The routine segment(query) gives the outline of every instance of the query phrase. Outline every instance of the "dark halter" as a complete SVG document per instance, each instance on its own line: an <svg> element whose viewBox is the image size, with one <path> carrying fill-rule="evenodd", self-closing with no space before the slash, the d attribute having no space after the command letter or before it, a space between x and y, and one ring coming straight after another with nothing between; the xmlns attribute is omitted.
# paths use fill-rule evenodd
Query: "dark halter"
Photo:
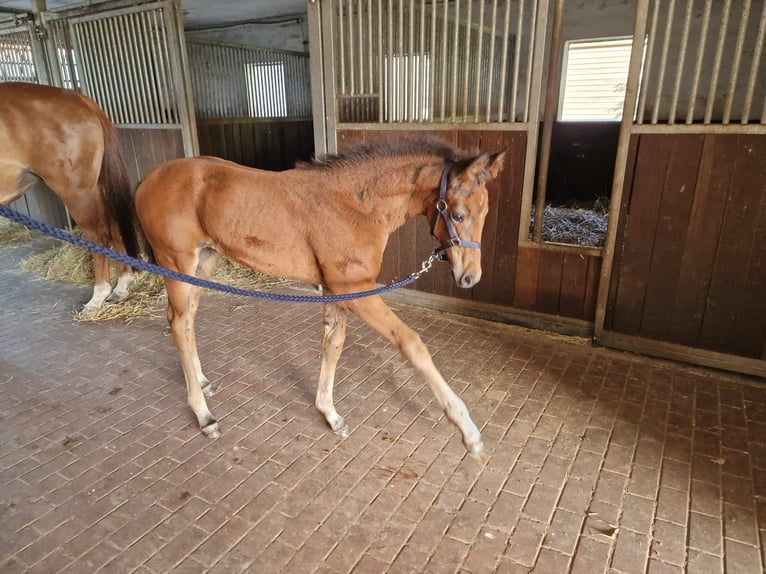
<svg viewBox="0 0 766 574"><path fill-rule="evenodd" d="M464 241L457 235L448 213L448 206L446 200L446 193L449 173L454 166L453 162L448 162L441 176L439 192L439 198L436 204L436 210L432 219L430 232L436 246L432 255L441 260L446 260L446 250L455 246L481 249L481 244L473 241ZM440 244L435 234L435 229L440 215L445 223L450 237L449 242Z"/></svg>

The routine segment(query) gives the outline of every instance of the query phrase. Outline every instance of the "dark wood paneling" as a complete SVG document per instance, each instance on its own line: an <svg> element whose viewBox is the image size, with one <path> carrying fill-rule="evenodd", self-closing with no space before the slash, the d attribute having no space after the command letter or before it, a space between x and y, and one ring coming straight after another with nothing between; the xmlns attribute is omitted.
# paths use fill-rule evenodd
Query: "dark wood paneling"
<svg viewBox="0 0 766 574"><path fill-rule="evenodd" d="M662 195L649 272L647 276L645 301L641 321L640 336L651 338L666 338L669 331L673 308L676 298L685 296L677 291L677 286L683 253L702 149L703 135L687 135L675 139L661 191ZM660 138L665 136L652 134L651 138Z"/></svg>
<svg viewBox="0 0 766 574"><path fill-rule="evenodd" d="M737 353L750 349L751 356L759 356L763 340L754 339L761 329L751 328L743 332L736 328L740 316L751 315L750 319L742 321L742 325L752 325L752 321L766 322L762 301L766 293L766 284L749 284L750 268L762 266L764 262L753 257L755 241L763 242L766 235L766 229L760 226L760 213L766 200L766 169L764 165L766 137L760 136L732 136L725 141L735 150L734 164L728 167L731 177L719 244L700 337L701 347L717 350L725 350ZM756 277L760 274L755 268L752 276Z"/></svg>
<svg viewBox="0 0 766 574"><path fill-rule="evenodd" d="M728 192L731 180L731 171L736 155L736 150L724 144L724 140L708 136L704 141L696 190L694 194L677 286L678 293L672 310L668 339L683 345L693 346L698 343L717 251Z"/></svg>
<svg viewBox="0 0 766 574"><path fill-rule="evenodd" d="M652 254L663 187L674 146L673 140L663 137L647 140L642 137L637 147L637 156L629 212L629 224L625 229L621 250L622 258L617 281L615 306L620 310L614 315L613 324L614 330L627 334L638 335L640 328L647 282L651 265Z"/></svg>
<svg viewBox="0 0 766 574"><path fill-rule="evenodd" d="M518 247L517 263L515 277L515 289L513 306L525 310L537 310L538 283L541 253L539 249L531 247Z"/></svg>
<svg viewBox="0 0 766 574"><path fill-rule="evenodd" d="M312 120L275 120L271 121L234 119L230 120L198 120L198 136L201 154L224 158L246 166L275 171L279 171L292 168L298 160L307 161L314 155L313 128Z"/></svg>
<svg viewBox="0 0 766 574"><path fill-rule="evenodd" d="M126 128L118 127L118 134L132 188L135 189L142 178L154 167L171 159L184 156L182 135L180 129L168 129L162 128L154 129Z"/></svg>
<svg viewBox="0 0 766 574"><path fill-rule="evenodd" d="M766 252L763 239L766 235L766 137L759 135L640 135L635 164L635 174L626 191L630 199L628 209L622 214L620 224L626 231L617 238L614 276L617 281L616 290L611 291L608 306L613 318L606 328L622 335L638 335L644 339L762 360L766 341Z"/></svg>

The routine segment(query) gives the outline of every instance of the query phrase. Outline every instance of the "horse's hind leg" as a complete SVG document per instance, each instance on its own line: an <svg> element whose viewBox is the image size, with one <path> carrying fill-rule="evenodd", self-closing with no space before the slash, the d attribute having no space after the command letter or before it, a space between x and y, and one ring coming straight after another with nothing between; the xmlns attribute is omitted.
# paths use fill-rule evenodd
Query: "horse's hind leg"
<svg viewBox="0 0 766 574"><path fill-rule="evenodd" d="M94 275L94 279L93 290L91 298L84 307L83 312L86 316L91 315L95 315L99 310L112 291L109 276L109 259L103 255L93 252L92 255ZM86 240L101 244L101 237L95 233L89 232L83 229L83 234Z"/></svg>
<svg viewBox="0 0 766 574"><path fill-rule="evenodd" d="M335 410L333 399L333 388L336 366L342 351L345 338L347 319L347 308L334 304L324 304L324 332L322 342L322 362L316 398L316 407L324 416L333 431L343 437L348 436L348 426L345 420Z"/></svg>
<svg viewBox="0 0 766 574"><path fill-rule="evenodd" d="M426 380L448 418L461 431L463 444L472 455L481 456L484 448L480 432L471 419L465 404L450 388L437 369L427 348L417 333L404 324L383 301L378 295L349 301L348 305L352 312L396 346Z"/></svg>
<svg viewBox="0 0 766 574"><path fill-rule="evenodd" d="M220 435L218 422L207 406L202 386L207 379L201 373L197 349L194 321L200 293L195 293L193 286L182 282L166 279L165 281L168 298L168 307L167 316L170 324L172 337L178 350L186 384L187 396L188 403L195 414L202 432L211 438L215 438ZM158 264L190 274L194 272L195 265L179 266L158 257Z"/></svg>
<svg viewBox="0 0 766 574"><path fill-rule="evenodd" d="M119 302L125 300L129 294L129 287L133 277L133 271L131 266L123 263L116 263L118 274L117 283L106 300L113 302ZM126 250L122 241L119 230L117 225L113 223L111 226L112 248L126 254Z"/></svg>

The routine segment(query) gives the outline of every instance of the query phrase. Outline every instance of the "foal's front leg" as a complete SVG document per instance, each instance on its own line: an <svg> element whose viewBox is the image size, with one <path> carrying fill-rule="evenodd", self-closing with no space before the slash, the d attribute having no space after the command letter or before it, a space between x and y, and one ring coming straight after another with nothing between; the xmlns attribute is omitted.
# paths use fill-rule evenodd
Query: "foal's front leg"
<svg viewBox="0 0 766 574"><path fill-rule="evenodd" d="M484 448L480 432L472 420L464 403L448 385L435 366L430 353L418 334L400 320L378 295L354 300L347 304L352 312L396 346L426 380L448 418L461 431L463 444L472 455L481 456Z"/></svg>
<svg viewBox="0 0 766 574"><path fill-rule="evenodd" d="M347 309L334 303L326 303L324 307L324 332L322 342L322 362L315 404L317 409L322 413L333 431L340 436L348 437L348 426L343 417L339 415L335 409L333 399L333 388L336 366L342 351L345 338L347 319Z"/></svg>

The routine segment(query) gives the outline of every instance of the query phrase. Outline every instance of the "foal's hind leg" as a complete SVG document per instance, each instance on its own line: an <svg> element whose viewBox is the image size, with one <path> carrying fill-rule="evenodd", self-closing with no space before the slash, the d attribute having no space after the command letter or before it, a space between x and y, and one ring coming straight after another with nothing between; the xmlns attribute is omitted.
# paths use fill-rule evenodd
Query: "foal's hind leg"
<svg viewBox="0 0 766 574"><path fill-rule="evenodd" d="M348 426L345 420L335 410L333 399L333 388L336 366L342 351L345 338L347 318L347 308L332 303L324 304L324 333L322 341L322 362L316 398L316 407L324 416L333 431L343 437L348 437Z"/></svg>
<svg viewBox="0 0 766 574"><path fill-rule="evenodd" d="M427 348L417 333L404 324L383 301L378 295L350 301L348 305L352 312L396 346L426 380L448 418L461 431L463 444L470 453L477 456L482 455L484 448L480 432L472 420L464 403L447 384L437 369Z"/></svg>
<svg viewBox="0 0 766 574"><path fill-rule="evenodd" d="M207 380L201 372L197 349L194 322L199 294L194 292L195 287L182 282L166 279L165 283L168 297L168 309L167 314L172 336L179 353L186 384L188 403L195 414L202 432L211 438L215 438L220 435L218 422L207 406L204 393L201 386ZM194 273L194 265L184 266L174 265L167 261L162 261L158 256L158 263L167 267L173 268L186 273Z"/></svg>

